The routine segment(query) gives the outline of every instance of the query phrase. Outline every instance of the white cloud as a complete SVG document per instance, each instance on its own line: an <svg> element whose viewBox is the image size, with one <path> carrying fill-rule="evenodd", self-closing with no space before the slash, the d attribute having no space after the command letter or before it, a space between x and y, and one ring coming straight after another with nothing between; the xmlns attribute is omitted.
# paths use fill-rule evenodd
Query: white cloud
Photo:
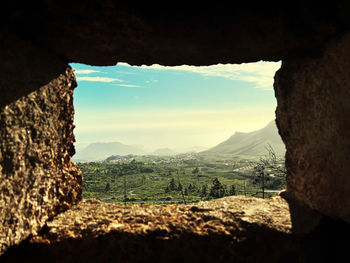
<svg viewBox="0 0 350 263"><path fill-rule="evenodd" d="M102 77L97 76L95 77L79 77L78 75L77 80L79 81L83 81L100 82L113 82L115 81L122 82L124 81L116 78Z"/></svg>
<svg viewBox="0 0 350 263"><path fill-rule="evenodd" d="M220 77L248 82L255 83L256 88L267 89L272 89L273 85L273 78L276 71L280 68L281 64L280 62L265 62L262 61L254 63L230 64L220 64L208 66L192 66L188 65L174 66L164 66L156 64L149 66L143 65L139 67L143 69L164 70L170 70L185 71L197 73L205 76ZM129 66L131 65L125 63L118 63L118 65Z"/></svg>
<svg viewBox="0 0 350 263"><path fill-rule="evenodd" d="M73 71L76 73L74 74L89 74L97 72L101 72L100 71L94 70L85 69L87 70L77 70Z"/></svg>
<svg viewBox="0 0 350 263"><path fill-rule="evenodd" d="M157 80L146 80L145 83L152 83L150 82L156 83L159 81Z"/></svg>
<svg viewBox="0 0 350 263"><path fill-rule="evenodd" d="M130 87L139 87L141 86L130 84L114 84L114 86Z"/></svg>
<svg viewBox="0 0 350 263"><path fill-rule="evenodd" d="M133 75L136 73L125 71L119 71L119 70L115 72L118 74L124 74L129 75ZM129 64L124 64L127 65Z"/></svg>

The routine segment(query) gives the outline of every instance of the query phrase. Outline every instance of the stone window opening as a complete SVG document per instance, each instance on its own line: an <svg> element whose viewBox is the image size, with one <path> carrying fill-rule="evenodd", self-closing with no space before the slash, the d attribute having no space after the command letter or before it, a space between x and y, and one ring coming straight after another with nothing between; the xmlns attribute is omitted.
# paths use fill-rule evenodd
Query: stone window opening
<svg viewBox="0 0 350 263"><path fill-rule="evenodd" d="M259 62L239 65L221 64L204 67L198 67L186 65L171 67L156 65L136 67L123 62L111 67L95 67L79 64L72 64L79 83L74 95L75 117L76 154L73 158L83 172L83 198L96 198L108 203L141 204L149 203L162 204L182 203L186 204L228 196L240 195L266 198L284 189L285 173L283 173L285 148L275 124L275 110L276 104L272 87L274 74L280 63Z"/></svg>
<svg viewBox="0 0 350 263"><path fill-rule="evenodd" d="M350 217L349 174L349 105L349 6L339 0L336 4L263 3L257 6L245 1L233 8L220 2L200 6L179 3L168 8L164 5L162 13L157 12L159 6L152 2L140 5L109 1L66 2L50 0L22 5L9 5L3 8L2 17L0 58L0 246L1 262L99 262L172 262L221 262L230 261L253 262L332 262L347 256ZM274 88L277 101L276 122L279 132L286 146L286 191L270 199L240 198L216 200L205 204L157 206L142 205L113 207L109 204L91 200L82 200L82 181L81 172L71 159L74 152L73 117L74 110L72 96L76 83L74 74L68 63L75 62L97 65L111 65L118 61L126 61L135 65L160 63L166 65L207 65L215 63L238 63L262 60L283 62L274 79Z"/></svg>

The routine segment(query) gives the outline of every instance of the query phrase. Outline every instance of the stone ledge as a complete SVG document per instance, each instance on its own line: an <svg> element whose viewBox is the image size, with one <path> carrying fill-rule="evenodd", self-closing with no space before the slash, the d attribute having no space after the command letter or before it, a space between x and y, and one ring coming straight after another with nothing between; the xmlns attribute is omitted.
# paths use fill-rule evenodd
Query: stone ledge
<svg viewBox="0 0 350 263"><path fill-rule="evenodd" d="M240 230L242 224L254 224L263 226L283 233L290 234L292 225L289 212L288 203L281 196L276 196L269 199L262 199L240 196L234 197L227 197L215 200L186 205L157 205L141 204L121 206L105 203L92 199L83 201L69 210L59 215L52 221L47 223L48 232L41 236L37 236L33 237L31 242L48 242L46 243L58 242L71 237L76 238L80 238L87 234L94 237L113 231L118 231L136 234L145 234L156 231L163 233L166 236L170 236L175 233L184 232L188 232L200 235L207 235L213 232L228 235Z"/></svg>
<svg viewBox="0 0 350 263"><path fill-rule="evenodd" d="M39 234L12 248L0 259L4 262L17 262L22 260L28 262L201 262L225 262L229 261L240 262L276 262L300 258L300 250L298 238L291 234L291 222L288 203L278 195L265 200L248 197L236 196L188 205L137 205L119 206L105 203L95 200L84 200L48 222Z"/></svg>

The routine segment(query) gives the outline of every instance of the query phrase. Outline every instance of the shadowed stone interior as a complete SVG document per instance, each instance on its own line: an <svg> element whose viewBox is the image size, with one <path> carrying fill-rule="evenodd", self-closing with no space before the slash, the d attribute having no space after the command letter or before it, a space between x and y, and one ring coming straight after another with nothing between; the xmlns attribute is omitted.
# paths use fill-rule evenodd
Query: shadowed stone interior
<svg viewBox="0 0 350 263"><path fill-rule="evenodd" d="M208 65L218 63L231 63L254 62L262 59L272 61L282 60L282 67L275 76L275 88L278 105L276 119L280 134L286 145L287 189L285 195L289 203L294 233L298 231L298 222L307 233L316 228L314 234L305 238L302 248L285 253L282 258L306 260L320 256L325 251L320 249L324 244L314 241L328 231L321 227L324 217L350 222L349 181L348 176L350 172L349 119L349 44L350 7L348 1L336 1L313 4L302 1L286 1L278 3L266 1L256 5L246 2L235 5L230 4L181 1L168 4L155 1L139 4L128 1L96 0L86 1L49 0L43 1L13 1L1 9L0 46L0 199L1 219L0 234L1 254L9 247L26 239L23 244L13 250L24 251L40 240L45 243L48 239L58 250L48 250L49 254L64 248L66 243L60 241L60 234L65 235L66 226L74 225L73 221L55 221L55 215L78 202L81 195L81 174L70 159L74 152L72 91L75 86L74 75L68 65L69 61L97 65L112 65L119 61L137 65L157 63L165 65ZM120 245L118 238L125 240L147 240L143 234L130 236L125 230L107 233L101 228L101 236L84 235L89 228L81 227L81 233L69 237L68 244L90 241L97 242L104 240L112 247ZM255 221L254 227L247 231L247 241L255 233L265 235L265 229L282 234L281 230L272 224L267 226ZM48 221L59 222L61 230L54 239ZM58 262L74 258L73 254L55 254ZM97 209L106 209L104 204L80 203L84 207L89 205ZM252 247L265 244L266 237L253 240ZM239 221L234 215L241 209L236 207L232 215L232 225ZM186 245L195 247L201 239L195 238ZM219 241L214 233L208 232L205 237ZM263 261L264 256L258 254L252 262ZM174 245L173 255L181 243L171 243L170 248ZM148 253L153 253L161 247L147 248ZM294 234L282 242L294 242ZM259 209L251 209L257 216L262 213ZM217 206L218 211L225 212L225 206ZM91 221L100 220L91 214ZM191 207L184 206L184 210L190 211ZM135 222L130 222L129 227L133 228ZM343 222L341 226L346 229L347 224ZM79 252L87 248L81 245ZM279 261L280 256L270 261ZM89 210L77 209L83 213ZM278 245L273 253L278 253Z"/></svg>

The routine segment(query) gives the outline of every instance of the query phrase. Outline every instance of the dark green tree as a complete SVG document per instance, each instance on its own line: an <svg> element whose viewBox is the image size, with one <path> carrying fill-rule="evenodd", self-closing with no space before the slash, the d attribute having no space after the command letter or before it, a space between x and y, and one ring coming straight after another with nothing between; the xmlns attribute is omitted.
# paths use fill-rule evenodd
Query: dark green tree
<svg viewBox="0 0 350 263"><path fill-rule="evenodd" d="M110 191L110 186L109 182L107 182L104 190L106 192Z"/></svg>
<svg viewBox="0 0 350 263"><path fill-rule="evenodd" d="M174 191L178 189L177 188L176 183L174 178L172 178L169 184L169 187L170 191Z"/></svg>
<svg viewBox="0 0 350 263"><path fill-rule="evenodd" d="M192 184L189 184L188 189L190 192L192 189Z"/></svg>
<svg viewBox="0 0 350 263"><path fill-rule="evenodd" d="M213 185L210 190L209 196L216 198L220 198L224 196L225 196L226 193L224 185L222 185L218 178L215 178L213 181Z"/></svg>
<svg viewBox="0 0 350 263"><path fill-rule="evenodd" d="M235 185L231 185L229 192L229 193L231 196L236 195L236 189Z"/></svg>
<svg viewBox="0 0 350 263"><path fill-rule="evenodd" d="M201 199L205 198L208 194L208 187L206 184L202 186L200 194Z"/></svg>
<svg viewBox="0 0 350 263"><path fill-rule="evenodd" d="M188 188L186 187L185 186L184 195L188 196Z"/></svg>
<svg viewBox="0 0 350 263"><path fill-rule="evenodd" d="M183 187L181 183L179 182L177 187L177 191L180 191L180 193L183 189Z"/></svg>
<svg viewBox="0 0 350 263"><path fill-rule="evenodd" d="M194 174L198 174L199 172L199 168L197 167L193 169L192 172Z"/></svg>

